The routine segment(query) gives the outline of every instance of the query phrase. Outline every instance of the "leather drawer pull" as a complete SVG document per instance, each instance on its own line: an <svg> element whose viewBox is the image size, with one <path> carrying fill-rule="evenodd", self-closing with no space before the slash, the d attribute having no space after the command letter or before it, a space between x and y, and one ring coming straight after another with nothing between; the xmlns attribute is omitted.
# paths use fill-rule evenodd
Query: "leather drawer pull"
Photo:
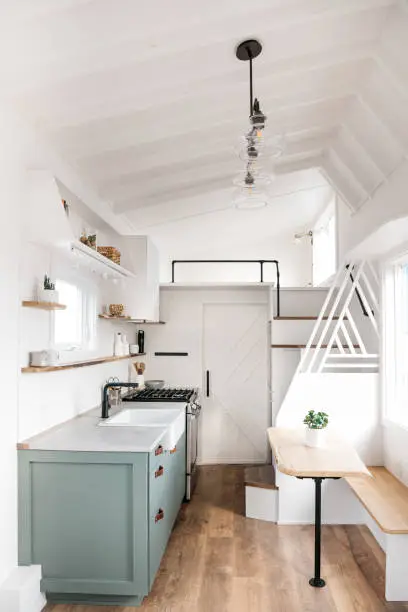
<svg viewBox="0 0 408 612"><path fill-rule="evenodd" d="M177 452L177 446L175 446L171 451L170 449L170 454L173 454Z"/></svg>
<svg viewBox="0 0 408 612"><path fill-rule="evenodd" d="M156 523L164 519L164 510L160 508L158 512L155 517L155 523Z"/></svg>
<svg viewBox="0 0 408 612"><path fill-rule="evenodd" d="M164 468L163 466L159 466L159 467L155 472L155 478L157 478L163 476L164 472Z"/></svg>
<svg viewBox="0 0 408 612"><path fill-rule="evenodd" d="M164 446L160 445L155 449L155 456L159 456L159 455L163 454L163 447Z"/></svg>

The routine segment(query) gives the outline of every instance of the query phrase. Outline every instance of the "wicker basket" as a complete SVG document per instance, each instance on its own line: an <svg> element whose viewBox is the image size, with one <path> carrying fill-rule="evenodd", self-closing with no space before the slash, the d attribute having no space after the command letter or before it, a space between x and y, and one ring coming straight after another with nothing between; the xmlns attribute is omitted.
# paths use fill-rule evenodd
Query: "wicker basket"
<svg viewBox="0 0 408 612"><path fill-rule="evenodd" d="M119 317L123 315L124 309L124 305L122 304L110 304L109 307L109 311L111 316L115 317Z"/></svg>
<svg viewBox="0 0 408 612"><path fill-rule="evenodd" d="M121 254L119 250L114 247L110 246L97 246L97 251L102 255L106 257L115 263L119 265L120 265L121 259Z"/></svg>

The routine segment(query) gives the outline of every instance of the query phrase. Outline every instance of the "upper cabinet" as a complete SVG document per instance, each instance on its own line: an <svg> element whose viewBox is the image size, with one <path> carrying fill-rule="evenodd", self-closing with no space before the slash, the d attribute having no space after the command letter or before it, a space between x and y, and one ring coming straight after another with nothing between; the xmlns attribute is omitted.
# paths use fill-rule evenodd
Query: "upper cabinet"
<svg viewBox="0 0 408 612"><path fill-rule="evenodd" d="M159 256L157 248L148 236L127 236L121 238L121 248L124 265L135 273L136 277L126 281L126 288L123 302L126 306L126 311L133 319L153 321L159 321Z"/></svg>

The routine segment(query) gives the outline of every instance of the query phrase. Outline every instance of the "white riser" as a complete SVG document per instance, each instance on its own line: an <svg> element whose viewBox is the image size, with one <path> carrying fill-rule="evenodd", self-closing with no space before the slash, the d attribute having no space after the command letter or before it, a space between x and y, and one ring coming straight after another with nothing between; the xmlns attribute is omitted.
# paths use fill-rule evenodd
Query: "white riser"
<svg viewBox="0 0 408 612"><path fill-rule="evenodd" d="M278 497L279 491L272 489L266 489L250 486L246 486L245 489L246 511L246 517L276 523L278 519Z"/></svg>

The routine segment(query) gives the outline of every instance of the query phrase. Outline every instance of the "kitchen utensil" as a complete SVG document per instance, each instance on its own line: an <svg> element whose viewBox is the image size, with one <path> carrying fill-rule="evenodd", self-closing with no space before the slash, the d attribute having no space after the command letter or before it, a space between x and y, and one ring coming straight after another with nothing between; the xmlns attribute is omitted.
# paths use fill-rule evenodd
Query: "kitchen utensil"
<svg viewBox="0 0 408 612"><path fill-rule="evenodd" d="M140 353L144 353L145 351L145 333L143 330L139 330L137 336L137 344L139 345L139 349Z"/></svg>
<svg viewBox="0 0 408 612"><path fill-rule="evenodd" d="M122 316L124 311L124 305L122 304L110 304L109 307L109 311L111 316Z"/></svg>
<svg viewBox="0 0 408 612"><path fill-rule="evenodd" d="M147 388L156 389L160 389L164 387L165 381L163 380L147 380L145 381L145 385Z"/></svg>

